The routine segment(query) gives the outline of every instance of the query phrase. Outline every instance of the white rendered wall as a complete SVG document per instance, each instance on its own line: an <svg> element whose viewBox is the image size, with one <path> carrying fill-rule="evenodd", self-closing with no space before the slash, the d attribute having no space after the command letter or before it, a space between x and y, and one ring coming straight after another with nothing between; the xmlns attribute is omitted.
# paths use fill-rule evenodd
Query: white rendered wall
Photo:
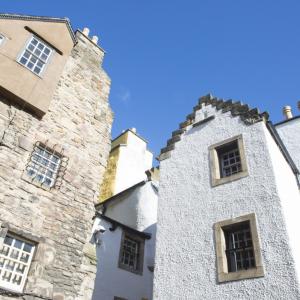
<svg viewBox="0 0 300 300"><path fill-rule="evenodd" d="M297 167L299 171L300 169L300 118L297 118L281 124L277 125L276 128L289 153Z"/></svg>
<svg viewBox="0 0 300 300"><path fill-rule="evenodd" d="M151 169L153 157L152 153L147 150L147 143L142 139L135 134L128 130L128 139L126 144L120 146L120 150L116 173L114 195L128 188L141 181L146 179L145 171Z"/></svg>
<svg viewBox="0 0 300 300"><path fill-rule="evenodd" d="M143 298L152 299L153 273L149 271L148 266L154 266L155 245L156 233L157 209L157 192L153 182L146 182L145 184L137 188L129 194L109 205L105 213L106 216L139 231L151 233L151 239L145 241L144 260L143 275L137 275L119 268L118 267L119 254L121 241L122 231L119 227L114 231L109 231L110 224L98 218L95 220L94 229L99 222L108 230L101 236L102 240L102 244L97 247L97 253L98 263L93 300L107 300L111 299L115 296L123 297L129 300L140 300Z"/></svg>
<svg viewBox="0 0 300 300"><path fill-rule="evenodd" d="M277 181L278 172L274 173L273 159L270 158L270 152L266 130L263 121L247 127L238 117L233 118L230 112L223 114L210 107L217 118L194 128L190 128L176 145L169 159L160 162L160 180L157 235L154 282L154 299L164 300L173 299L187 299L191 300L206 299L230 300L235 299L299 299L300 297L294 262L290 248L285 222L285 209L282 209L282 194L278 192ZM261 243L265 276L261 278L244 280L218 284L216 266L216 256L213 227L213 223L255 212L258 224L258 232ZM249 176L233 182L217 186L212 188L210 178L209 154L208 149L210 145L243 133L246 158L249 172ZM295 181L288 175L292 181L291 188L295 187Z"/></svg>
<svg viewBox="0 0 300 300"><path fill-rule="evenodd" d="M283 157L279 149L273 139L267 131L266 134L267 140L268 142L270 155L272 160L275 177L276 180L278 193L281 199L281 203L284 217L288 233L290 245L292 251L293 257L297 271L298 279L300 274L300 240L299 236L300 222L299 214L300 210L300 195L296 179L294 174L284 158ZM300 135L294 136L294 140L298 140L298 156L300 157L299 153L300 147ZM295 148L292 147L295 151L296 145L292 145L295 143L290 143L289 146L295 146Z"/></svg>
<svg viewBox="0 0 300 300"><path fill-rule="evenodd" d="M103 220L96 219L96 223L100 221L102 226L106 227L106 232L101 235L102 244L97 247L98 266L93 297L92 300L113 300L115 295L130 300L140 300L144 298L152 299L152 292L150 288L152 286L153 278L153 273L150 272L147 267L147 263L146 259L144 260L143 275L135 274L122 269L118 268L119 254L122 234L122 230L119 226L115 231L110 231L111 224ZM145 256L149 255L147 245L150 240L145 240Z"/></svg>

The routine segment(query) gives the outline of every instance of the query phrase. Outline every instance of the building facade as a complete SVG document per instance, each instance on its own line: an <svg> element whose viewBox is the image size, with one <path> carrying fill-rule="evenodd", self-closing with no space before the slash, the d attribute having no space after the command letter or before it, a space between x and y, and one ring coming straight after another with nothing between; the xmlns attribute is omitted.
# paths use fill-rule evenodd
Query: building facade
<svg viewBox="0 0 300 300"><path fill-rule="evenodd" d="M108 101L110 86L110 79L102 67L104 51L97 43L98 37L89 38L87 29L74 33L67 19L0 14L0 199L0 299L54 299L58 300L91 299L96 271L96 262L95 249L90 243L94 205L99 200L99 185L102 179L110 149L110 135L112 120L112 114Z"/></svg>
<svg viewBox="0 0 300 300"><path fill-rule="evenodd" d="M297 116L274 126L268 119L268 114L260 112L238 102L224 101L209 95L201 98L194 110L173 134L167 145L160 154L160 182L153 299L299 299L300 241L297 231L300 226L299 210L300 206L299 181L299 124Z"/></svg>
<svg viewBox="0 0 300 300"><path fill-rule="evenodd" d="M158 169L152 168L152 153L148 151L146 141L138 135L135 130L130 129L124 132L113 141L108 165L100 196L101 202L95 206L97 211L93 231L93 241L96 245L98 265L93 300L148 300L152 299L153 275L156 232L158 194Z"/></svg>

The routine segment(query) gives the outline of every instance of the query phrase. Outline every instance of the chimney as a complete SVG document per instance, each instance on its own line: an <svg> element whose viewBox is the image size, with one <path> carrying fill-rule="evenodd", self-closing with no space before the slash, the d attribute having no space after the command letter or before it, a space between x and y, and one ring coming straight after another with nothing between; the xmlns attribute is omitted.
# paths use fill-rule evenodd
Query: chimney
<svg viewBox="0 0 300 300"><path fill-rule="evenodd" d="M98 36L93 36L92 39L92 40L96 45L98 42Z"/></svg>
<svg viewBox="0 0 300 300"><path fill-rule="evenodd" d="M300 111L300 101L298 101L297 106Z"/></svg>
<svg viewBox="0 0 300 300"><path fill-rule="evenodd" d="M292 111L290 106L284 106L283 109L283 115L284 115L286 120L293 118Z"/></svg>
<svg viewBox="0 0 300 300"><path fill-rule="evenodd" d="M85 27L82 32L84 35L88 37L89 36L89 32L90 32L89 28Z"/></svg>
<svg viewBox="0 0 300 300"><path fill-rule="evenodd" d="M132 132L136 133L137 132L136 127L135 129L134 127L130 129Z"/></svg>

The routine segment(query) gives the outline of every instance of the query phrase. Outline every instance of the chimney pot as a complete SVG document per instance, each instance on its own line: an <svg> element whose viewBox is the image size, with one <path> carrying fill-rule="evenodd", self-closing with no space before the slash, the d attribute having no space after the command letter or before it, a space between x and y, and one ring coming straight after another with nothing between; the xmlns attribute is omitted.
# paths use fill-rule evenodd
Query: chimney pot
<svg viewBox="0 0 300 300"><path fill-rule="evenodd" d="M299 100L297 104L299 111L300 109L300 101Z"/></svg>
<svg viewBox="0 0 300 300"><path fill-rule="evenodd" d="M286 120L293 118L292 111L290 106L284 106L283 109L283 115L285 116Z"/></svg>
<svg viewBox="0 0 300 300"><path fill-rule="evenodd" d="M92 39L92 40L96 45L98 42L98 36L93 36Z"/></svg>
<svg viewBox="0 0 300 300"><path fill-rule="evenodd" d="M136 128L132 127L134 128L131 128L131 131L135 133L136 133L137 129L136 131Z"/></svg>
<svg viewBox="0 0 300 300"><path fill-rule="evenodd" d="M89 32L90 32L89 28L85 27L82 32L84 32L82 33L86 36L89 36Z"/></svg>

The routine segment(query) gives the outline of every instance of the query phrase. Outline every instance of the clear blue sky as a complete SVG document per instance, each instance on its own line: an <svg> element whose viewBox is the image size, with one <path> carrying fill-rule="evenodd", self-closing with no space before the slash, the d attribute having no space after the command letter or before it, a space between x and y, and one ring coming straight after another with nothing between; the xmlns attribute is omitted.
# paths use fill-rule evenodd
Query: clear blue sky
<svg viewBox="0 0 300 300"><path fill-rule="evenodd" d="M285 1L257 0L253 1L213 0L95 0L75 1L61 0L42 1L1 0L1 12L64 17L70 18L74 29L89 27L92 35L99 35L101 46L107 51L104 66L112 80L110 100L115 116L112 136L117 136L123 128L136 127L139 133L149 141L149 147L156 155L165 144L171 133L192 109L200 96L209 93L221 98L239 100L252 106L269 112L274 122L282 120L281 110L283 106L289 104L297 115L296 103L300 98L300 1Z"/></svg>

